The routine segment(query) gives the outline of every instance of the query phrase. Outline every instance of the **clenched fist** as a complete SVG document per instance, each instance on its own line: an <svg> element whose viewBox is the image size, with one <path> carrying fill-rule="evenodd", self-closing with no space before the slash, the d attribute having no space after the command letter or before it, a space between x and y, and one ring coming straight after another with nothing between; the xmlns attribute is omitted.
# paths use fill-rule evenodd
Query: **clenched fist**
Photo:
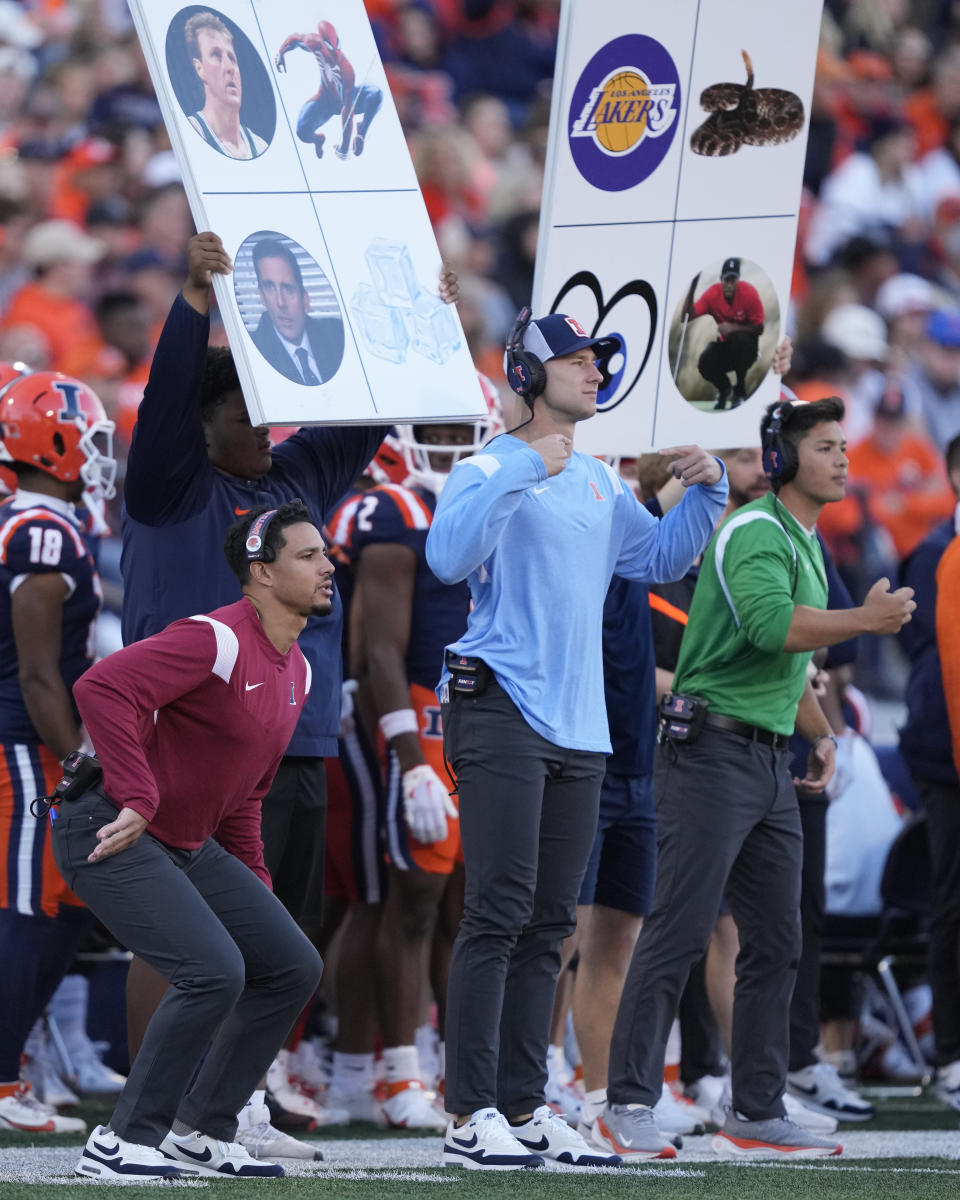
<svg viewBox="0 0 960 1200"><path fill-rule="evenodd" d="M547 469L548 476L558 475L566 466L571 456L573 443L571 438L555 432L530 443L531 448L538 452L543 459Z"/></svg>
<svg viewBox="0 0 960 1200"><path fill-rule="evenodd" d="M903 587L891 592L889 580L884 576L872 586L865 599L863 607L867 631L876 634L896 634L906 622L911 620L916 604L913 598L914 592L912 588Z"/></svg>

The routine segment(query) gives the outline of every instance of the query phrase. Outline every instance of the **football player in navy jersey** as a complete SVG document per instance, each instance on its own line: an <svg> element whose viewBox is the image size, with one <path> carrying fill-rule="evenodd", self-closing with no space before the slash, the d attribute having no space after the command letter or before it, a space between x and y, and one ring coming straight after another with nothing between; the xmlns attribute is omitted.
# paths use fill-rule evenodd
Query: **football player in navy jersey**
<svg viewBox="0 0 960 1200"><path fill-rule="evenodd" d="M387 749L386 811L383 824L389 875L386 899L377 937L378 1006L386 1075L383 1116L394 1127L444 1129L446 1122L424 1092L415 1039L424 985L424 967L435 926L441 922L440 946L451 946L460 914L460 844L457 808L443 760L440 713L433 687L446 642L465 631L470 599L466 584L444 585L425 563L425 543L437 497L455 460L475 452L502 428L496 391L481 375L489 418L474 423L398 427L398 434L407 473L405 485L384 482L354 499L344 546L354 564L360 603L356 605L366 662L366 684ZM442 1029L448 959L442 952L434 956L431 974ZM348 1107L356 1107L356 1097L343 1096Z"/></svg>
<svg viewBox="0 0 960 1200"><path fill-rule="evenodd" d="M70 688L94 660L93 626L102 602L97 571L73 507L92 488L109 500L113 493L112 424L94 392L79 380L45 371L16 378L0 394L0 446L6 466L16 475L16 492L0 505L0 959L5 964L0 979L0 1129L40 1132L81 1132L86 1125L41 1103L18 1077L24 1041L70 964L90 919L54 866L46 822L30 815L31 800L51 791L60 776L59 760L82 743L80 724Z"/></svg>

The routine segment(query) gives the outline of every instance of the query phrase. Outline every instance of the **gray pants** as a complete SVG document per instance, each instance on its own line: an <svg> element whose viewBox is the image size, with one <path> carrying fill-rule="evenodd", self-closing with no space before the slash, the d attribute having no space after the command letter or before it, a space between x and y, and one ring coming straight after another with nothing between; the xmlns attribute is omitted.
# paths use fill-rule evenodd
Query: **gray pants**
<svg viewBox="0 0 960 1200"><path fill-rule="evenodd" d="M732 1081L734 1108L750 1120L781 1117L789 1050L789 1012L801 942L799 913L802 836L796 796L789 772L790 754L730 733L704 728L693 746L665 744L658 749L655 784L659 838L657 883L653 907L643 926L623 992L611 1046L608 1101L654 1105L661 1094L666 1040L690 969L706 949L724 889L740 936L733 1018Z"/></svg>
<svg viewBox="0 0 960 1200"><path fill-rule="evenodd" d="M494 1106L511 1118L526 1114L543 1104L550 1023L562 942L575 929L577 897L595 836L605 756L564 749L550 743L530 728L501 686L492 682L479 697L458 696L443 709L445 751L458 780L460 821L466 876L464 915L452 954L446 1018L446 1109L463 1115Z"/></svg>
<svg viewBox="0 0 960 1200"><path fill-rule="evenodd" d="M171 985L153 1016L109 1125L123 1139L137 1144L158 1146L176 1118L216 1139L230 1141L235 1138L238 1112L257 1085L306 1002L317 988L323 968L318 954L271 891L243 864L210 838L193 852L171 848L145 833L129 848L96 863L87 863L100 827L116 819L117 810L98 789L63 807L52 828L53 853L65 881L119 941L158 971Z"/></svg>

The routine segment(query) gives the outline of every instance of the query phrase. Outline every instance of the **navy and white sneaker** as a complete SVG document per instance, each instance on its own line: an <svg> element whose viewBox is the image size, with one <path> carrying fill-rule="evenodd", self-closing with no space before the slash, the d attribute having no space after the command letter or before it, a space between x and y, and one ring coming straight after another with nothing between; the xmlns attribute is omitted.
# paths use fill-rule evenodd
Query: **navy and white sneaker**
<svg viewBox="0 0 960 1200"><path fill-rule="evenodd" d="M161 1144L161 1150L174 1161L184 1176L196 1175L235 1178L271 1178L283 1176L285 1172L279 1164L252 1158L245 1146L237 1142L221 1141L197 1131L183 1135L169 1133Z"/></svg>
<svg viewBox="0 0 960 1200"><path fill-rule="evenodd" d="M507 1171L538 1168L544 1165L543 1157L530 1151L514 1137L506 1120L496 1108L488 1107L475 1112L465 1124L457 1128L452 1120L447 1125L443 1146L442 1163L477 1170Z"/></svg>
<svg viewBox="0 0 960 1200"><path fill-rule="evenodd" d="M179 1179L183 1177L179 1169L159 1148L132 1143L120 1138L107 1127L97 1126L90 1135L75 1169L75 1174L98 1179L147 1180Z"/></svg>
<svg viewBox="0 0 960 1200"><path fill-rule="evenodd" d="M623 1165L623 1159L616 1153L589 1145L583 1136L547 1105L537 1107L530 1120L520 1126L513 1125L509 1127L512 1134L528 1150L566 1165L598 1167L618 1167Z"/></svg>

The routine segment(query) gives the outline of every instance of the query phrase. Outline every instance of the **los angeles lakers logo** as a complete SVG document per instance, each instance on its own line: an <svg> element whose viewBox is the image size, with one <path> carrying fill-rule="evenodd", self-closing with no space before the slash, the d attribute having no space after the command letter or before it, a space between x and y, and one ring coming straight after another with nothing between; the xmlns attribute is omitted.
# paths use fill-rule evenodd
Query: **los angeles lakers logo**
<svg viewBox="0 0 960 1200"><path fill-rule="evenodd" d="M612 40L592 57L577 83L570 106L568 129L572 156L582 175L593 185L606 191L620 191L637 185L657 168L669 149L680 119L680 82L673 60L661 44L645 35L628 35Z"/></svg>

